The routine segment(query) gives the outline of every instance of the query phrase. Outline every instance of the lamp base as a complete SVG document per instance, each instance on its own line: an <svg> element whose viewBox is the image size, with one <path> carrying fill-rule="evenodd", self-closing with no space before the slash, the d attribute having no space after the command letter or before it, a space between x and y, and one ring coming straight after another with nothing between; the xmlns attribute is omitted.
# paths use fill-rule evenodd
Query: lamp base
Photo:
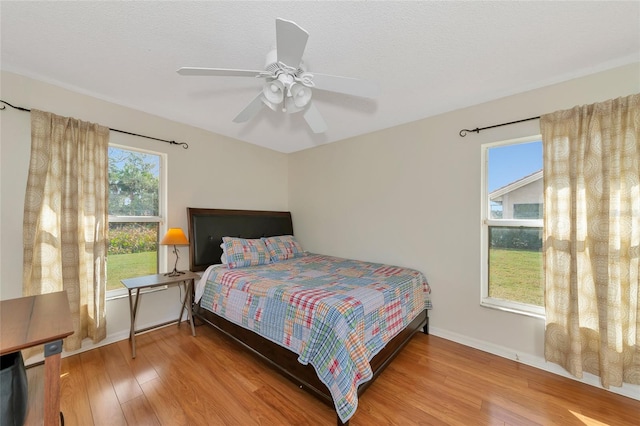
<svg viewBox="0 0 640 426"><path fill-rule="evenodd" d="M182 271L178 271L178 270L174 268L174 270L168 273L165 273L164 276L173 277L174 277L181 275L186 273Z"/></svg>
<svg viewBox="0 0 640 426"><path fill-rule="evenodd" d="M176 254L176 258L173 271L164 274L164 276L172 277L176 277L185 273L186 272L178 271L177 269L177 265L179 257L178 251L176 245L174 245L174 253Z"/></svg>

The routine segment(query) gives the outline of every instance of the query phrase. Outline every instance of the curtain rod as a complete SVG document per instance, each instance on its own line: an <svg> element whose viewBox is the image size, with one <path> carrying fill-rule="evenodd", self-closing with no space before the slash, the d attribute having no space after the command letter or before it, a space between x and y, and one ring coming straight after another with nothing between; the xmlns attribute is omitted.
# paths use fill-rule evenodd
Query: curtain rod
<svg viewBox="0 0 640 426"><path fill-rule="evenodd" d="M465 137L469 132L473 132L478 133L483 130L499 127L518 123L523 122L534 120L540 118L540 116L535 116L537 117L533 117L519 120L500 124L485 127L481 128L476 128L471 130L469 129L462 129L459 133L460 137Z"/></svg>
<svg viewBox="0 0 640 426"><path fill-rule="evenodd" d="M153 137L135 133L111 128L108 129L111 131L126 134L139 137L150 139L163 142L168 143L172 145L179 145L188 150L189 146L186 142L178 142L171 140L167 140ZM15 106L5 101L0 99L0 103L4 104L10 107L18 110L27 112L31 112L31 109ZM0 110L6 109L5 105L0 105Z"/></svg>

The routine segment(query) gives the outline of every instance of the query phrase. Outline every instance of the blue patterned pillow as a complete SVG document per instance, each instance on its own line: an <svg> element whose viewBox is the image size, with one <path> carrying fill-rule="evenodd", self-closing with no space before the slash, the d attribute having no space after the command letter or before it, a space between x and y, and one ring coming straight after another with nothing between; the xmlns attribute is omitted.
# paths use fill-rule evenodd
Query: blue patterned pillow
<svg viewBox="0 0 640 426"><path fill-rule="evenodd" d="M270 256L265 244L261 239L247 239L231 237L223 237L223 252L226 256L228 269L232 269L265 264L270 263Z"/></svg>
<svg viewBox="0 0 640 426"><path fill-rule="evenodd" d="M292 235L286 235L282 236L272 237L266 238L262 238L268 250L270 256L271 262L277 262L302 256L304 252L301 246Z"/></svg>

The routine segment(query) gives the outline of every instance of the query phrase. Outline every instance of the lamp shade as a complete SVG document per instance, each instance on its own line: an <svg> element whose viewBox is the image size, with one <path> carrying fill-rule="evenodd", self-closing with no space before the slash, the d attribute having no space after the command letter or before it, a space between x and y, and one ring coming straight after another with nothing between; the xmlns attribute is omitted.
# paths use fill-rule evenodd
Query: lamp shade
<svg viewBox="0 0 640 426"><path fill-rule="evenodd" d="M264 85L263 89L263 93L265 97L270 103L275 104L279 104L283 101L284 97L284 91L285 87L279 80L273 80L275 81L268 82Z"/></svg>
<svg viewBox="0 0 640 426"><path fill-rule="evenodd" d="M189 243L187 238L181 228L170 228L160 242L161 245L188 245Z"/></svg>
<svg viewBox="0 0 640 426"><path fill-rule="evenodd" d="M290 88L290 92L293 98L295 106L299 108L302 108L308 104L311 98L312 94L310 88L298 83L293 83Z"/></svg>

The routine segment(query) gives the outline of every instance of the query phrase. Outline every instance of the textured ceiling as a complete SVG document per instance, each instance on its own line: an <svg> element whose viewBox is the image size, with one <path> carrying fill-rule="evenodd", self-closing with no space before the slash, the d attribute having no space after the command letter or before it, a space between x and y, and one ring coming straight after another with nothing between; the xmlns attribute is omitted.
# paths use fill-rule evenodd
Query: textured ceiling
<svg viewBox="0 0 640 426"><path fill-rule="evenodd" d="M152 114L284 152L292 152L416 120L640 60L640 2L589 1L585 2L352 2L347 1L237 2L22 2L0 1L1 68ZM312 134L300 113L287 115L264 107L252 121L240 125L231 121L261 90L260 80L244 77L183 77L175 72L182 66L263 70L266 53L275 46L275 21L277 17L294 21L310 33L304 58L309 71L372 80L380 86L380 96L375 100L315 91L312 99L329 126L326 134Z"/></svg>

